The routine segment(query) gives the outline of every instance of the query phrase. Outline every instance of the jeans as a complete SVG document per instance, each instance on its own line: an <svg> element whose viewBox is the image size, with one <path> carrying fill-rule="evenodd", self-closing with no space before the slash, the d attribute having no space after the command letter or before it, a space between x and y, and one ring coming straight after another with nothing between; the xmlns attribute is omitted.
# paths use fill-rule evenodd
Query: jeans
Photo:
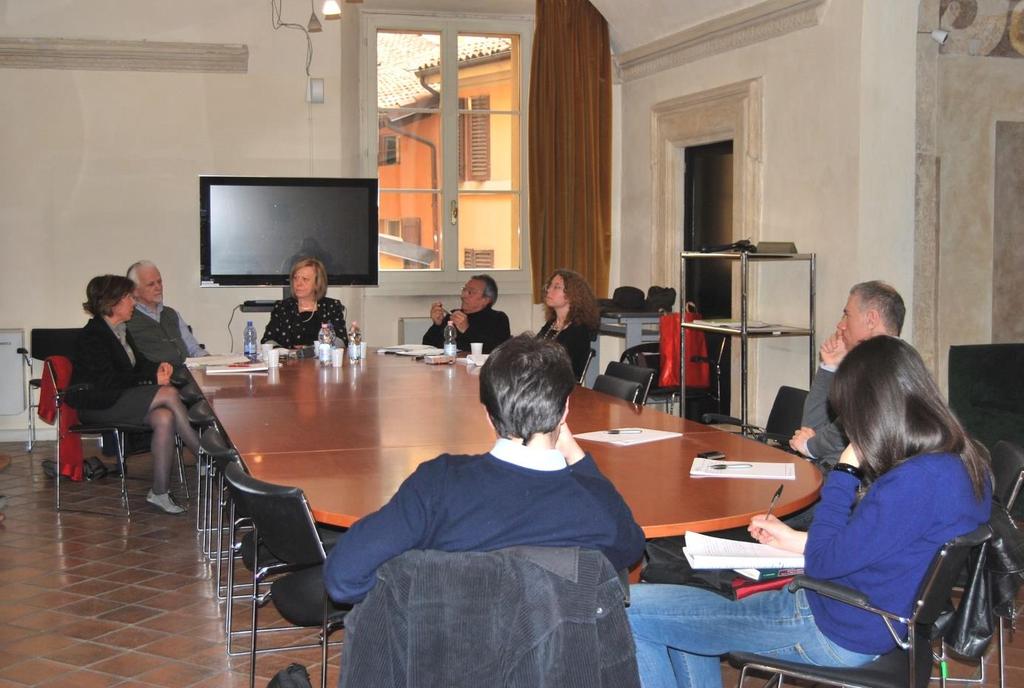
<svg viewBox="0 0 1024 688"><path fill-rule="evenodd" d="M875 656L856 653L834 644L817 629L803 589L791 594L788 590L767 591L736 601L702 589L679 585L638 584L632 586L628 614L635 641L642 686L646 688L717 688L721 686L720 656L732 651L748 651L793 661L824 666L858 666L873 660Z"/></svg>

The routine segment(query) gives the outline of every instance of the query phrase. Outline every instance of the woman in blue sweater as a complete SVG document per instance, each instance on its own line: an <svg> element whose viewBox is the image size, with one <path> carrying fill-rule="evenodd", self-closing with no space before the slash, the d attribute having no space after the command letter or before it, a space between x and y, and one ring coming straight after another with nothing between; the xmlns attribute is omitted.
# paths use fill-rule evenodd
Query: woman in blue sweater
<svg viewBox="0 0 1024 688"><path fill-rule="evenodd" d="M991 492L988 462L984 449L968 438L958 420L951 413L917 352L900 339L882 335L861 343L845 357L836 374L829 399L851 441L834 470L827 476L809 532L795 531L774 517L756 516L748 530L760 542L805 555L805 572L813 578L832 580L865 592L875 606L909 616L916 592L932 558L943 543L989 520ZM637 657L644 688L721 687L720 656L731 651L750 651L823 666L859 666L895 648L895 642L879 617L808 591L771 590L735 602L704 590L683 586L644 584L633 586L629 615L637 647Z"/></svg>

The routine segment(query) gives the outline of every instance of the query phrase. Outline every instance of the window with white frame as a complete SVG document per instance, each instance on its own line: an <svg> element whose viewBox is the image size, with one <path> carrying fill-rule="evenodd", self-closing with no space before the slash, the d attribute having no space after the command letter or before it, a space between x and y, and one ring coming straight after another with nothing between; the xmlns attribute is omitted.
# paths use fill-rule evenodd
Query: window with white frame
<svg viewBox="0 0 1024 688"><path fill-rule="evenodd" d="M367 122L366 140L378 142L375 154L380 191L381 234L379 263L382 273L407 272L452 274L482 268L522 272L527 249L525 233L525 140L524 115L526 62L532 25L522 20L487 20L433 16L410 16L382 13L364 13L368 72L375 107Z"/></svg>

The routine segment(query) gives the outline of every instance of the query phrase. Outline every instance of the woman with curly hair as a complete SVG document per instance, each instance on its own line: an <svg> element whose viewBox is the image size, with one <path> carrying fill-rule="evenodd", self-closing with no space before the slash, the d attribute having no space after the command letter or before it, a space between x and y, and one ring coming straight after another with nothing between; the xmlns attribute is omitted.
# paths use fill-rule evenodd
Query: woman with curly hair
<svg viewBox="0 0 1024 688"><path fill-rule="evenodd" d="M554 339L565 348L571 360L574 374L577 380L581 379L588 361L591 344L599 324L599 310L591 288L581 275L569 269L556 269L546 284L544 301L546 322L536 337L546 339Z"/></svg>

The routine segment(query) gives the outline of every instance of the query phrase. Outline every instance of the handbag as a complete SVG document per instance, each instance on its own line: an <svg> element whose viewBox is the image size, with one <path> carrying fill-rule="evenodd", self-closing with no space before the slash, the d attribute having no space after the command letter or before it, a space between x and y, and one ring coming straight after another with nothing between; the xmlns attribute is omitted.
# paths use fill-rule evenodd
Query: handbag
<svg viewBox="0 0 1024 688"><path fill-rule="evenodd" d="M276 673L268 684L267 688L311 688L310 678L307 669L302 665L297 663L293 663Z"/></svg>
<svg viewBox="0 0 1024 688"><path fill-rule="evenodd" d="M988 569L992 591L992 608L994 613L1006 619L1012 619L1015 612L1015 602L1017 593L1024 581L1024 533L1019 530L1005 507L994 501L990 520L993 536L989 543Z"/></svg>
<svg viewBox="0 0 1024 688"><path fill-rule="evenodd" d="M971 659L981 659L994 633L994 621L987 563L990 549L989 544L985 543L974 551L969 558L967 571L968 577L960 603L953 615L952 626L944 638L946 645L958 655Z"/></svg>

